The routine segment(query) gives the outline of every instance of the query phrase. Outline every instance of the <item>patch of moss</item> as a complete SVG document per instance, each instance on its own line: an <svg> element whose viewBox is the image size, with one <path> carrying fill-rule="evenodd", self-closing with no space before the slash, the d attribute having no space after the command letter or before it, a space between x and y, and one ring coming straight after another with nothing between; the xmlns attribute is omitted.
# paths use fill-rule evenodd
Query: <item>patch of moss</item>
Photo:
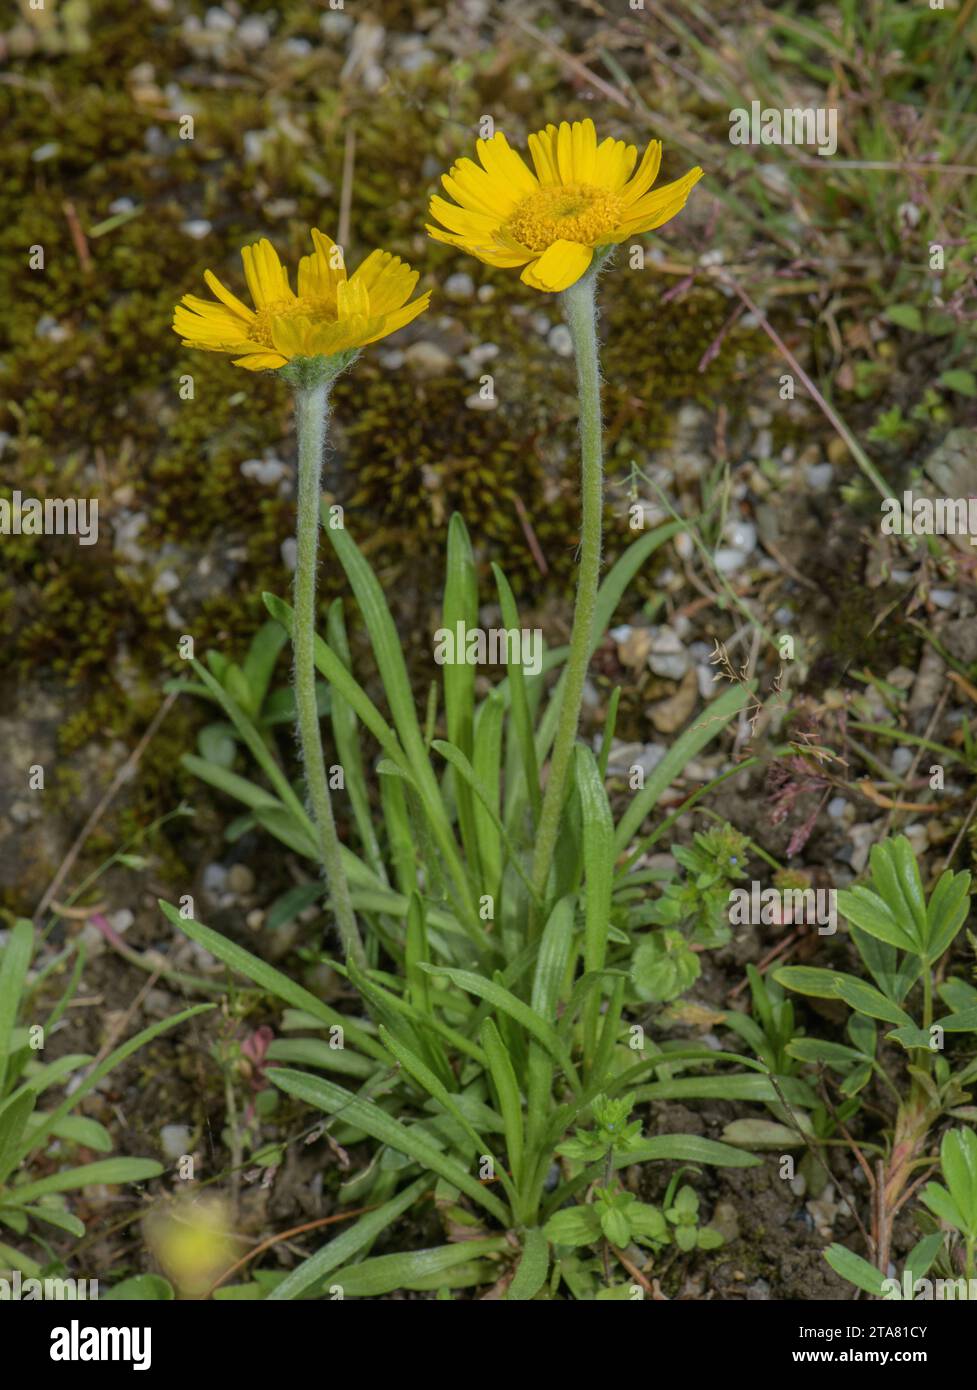
<svg viewBox="0 0 977 1390"><path fill-rule="evenodd" d="M459 371L426 383L380 366L375 348L336 387L334 445L356 534L384 569L394 603L424 604L439 593L446 522L456 508L467 518L483 562L500 561L525 602L571 589L579 522L574 369L526 325L534 313L558 319L557 302L427 239L423 231L427 198L442 171L469 148L485 111L527 129L565 115L557 70L501 49L413 72L392 68L389 84L374 94L340 81L346 42L322 41L322 6L298 3L277 17L259 63L242 56L219 74L181 36L183 13L205 14L203 2L160 17L126 0L100 0L96 46L82 5L71 9L72 40L48 32L11 65L29 79L7 104L0 170L11 214L0 226L0 295L11 308L0 328L0 429L9 434L4 453L5 486L32 495L99 497L100 544L86 549L69 538L6 537L0 587L0 633L10 682L55 681L72 692L59 740L65 754L99 738L134 742L158 706L162 681L180 668L168 605L183 617L201 652L212 643L239 658L264 614L259 593L288 587L280 550L293 525L291 501L241 476L240 462L268 451L292 457L288 391L275 377L239 372L224 357L183 350L169 328L173 305L183 292L201 292L205 267L241 289L240 246L268 234L291 264L306 251L309 225L335 230L347 129L356 129L350 264L379 244L413 261L436 288L435 307L411 331L436 340L446 316L470 346L495 342L499 408L481 413L464 405L475 385ZM662 306L660 277L621 270L604 280L606 406L612 468L667 442L674 403L707 397L732 371L734 335L704 374L696 371L726 312L720 296L699 294ZM146 753L140 775L146 788L101 828L107 838L163 813L183 795L179 735L190 739L197 709ZM496 294L454 305L436 290L455 269ZM423 5L385 0L377 14L392 33L415 31ZM147 518L136 542L149 561L137 566L115 542L117 525L139 511ZM153 591L153 577L163 567L175 568L184 586L167 597ZM195 119L194 139L180 139L178 93L185 93ZM287 55L280 42L287 36L317 40L307 57ZM100 231L119 198L130 199L136 215ZM323 564L323 599L343 588L339 567ZM205 217L212 227L202 242L187 234L185 223ZM29 269L29 251L43 246L44 269ZM193 399L181 399L180 379L193 376ZM268 132L257 154L248 132ZM540 574L533 545L545 555L548 574ZM209 579L197 572L202 555L210 561Z"/></svg>

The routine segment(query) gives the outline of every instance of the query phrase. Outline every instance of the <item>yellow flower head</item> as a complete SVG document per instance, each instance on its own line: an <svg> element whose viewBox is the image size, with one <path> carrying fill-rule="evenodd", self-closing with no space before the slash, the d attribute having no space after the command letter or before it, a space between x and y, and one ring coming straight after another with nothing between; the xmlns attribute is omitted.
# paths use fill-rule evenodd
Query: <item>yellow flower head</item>
<svg viewBox="0 0 977 1390"><path fill-rule="evenodd" d="M205 271L205 281L220 303L186 294L174 312L173 329L181 336L184 346L235 355L235 364L251 370L282 368L294 358L332 357L353 352L392 333L417 317L429 304L430 290L408 304L419 275L399 258L375 249L348 279L340 248L316 228L312 230L314 253L299 260L296 295L290 287L288 275L271 243L265 239L242 249L244 274L255 307L253 311L224 287L211 271Z"/></svg>
<svg viewBox="0 0 977 1390"><path fill-rule="evenodd" d="M558 292L575 283L586 272L597 250L659 227L680 212L704 171L696 166L680 179L650 192L661 163L661 142L651 141L636 171L637 148L609 137L598 145L594 123L589 120L551 125L528 138L536 173L532 173L501 132L476 144L481 167L470 159L460 159L441 180L453 203L435 195L429 211L448 230L427 226L434 239L460 247L488 264L503 267L523 266L522 281L545 292Z"/></svg>

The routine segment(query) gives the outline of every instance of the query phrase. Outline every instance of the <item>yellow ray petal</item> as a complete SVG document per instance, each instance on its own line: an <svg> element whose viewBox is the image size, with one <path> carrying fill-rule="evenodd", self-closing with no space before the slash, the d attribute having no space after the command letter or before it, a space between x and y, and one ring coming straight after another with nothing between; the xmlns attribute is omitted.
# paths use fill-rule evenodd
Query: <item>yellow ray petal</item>
<svg viewBox="0 0 977 1390"><path fill-rule="evenodd" d="M420 274L394 255L379 250L373 252L358 269L352 278L355 282L364 284L368 292L369 311L371 315L383 315L401 307L410 298Z"/></svg>
<svg viewBox="0 0 977 1390"><path fill-rule="evenodd" d="M412 321L428 308L432 291L427 291L416 300L397 309L391 313L385 315L380 328L369 337L364 342L373 342L388 336Z"/></svg>
<svg viewBox="0 0 977 1390"><path fill-rule="evenodd" d="M356 317L367 317L370 312L370 297L366 282L355 275L352 279L339 285L337 293L337 314L340 321Z"/></svg>
<svg viewBox="0 0 977 1390"><path fill-rule="evenodd" d="M311 233L315 252L299 261L298 284L299 298L319 299L334 302L338 284L346 279L346 270L343 260L341 248L326 235L314 228Z"/></svg>
<svg viewBox="0 0 977 1390"><path fill-rule="evenodd" d="M624 186L631 174L637 158L636 147L628 145L623 141L608 137L596 149L595 184L614 192L619 192Z"/></svg>
<svg viewBox="0 0 977 1390"><path fill-rule="evenodd" d="M538 181L528 168L519 154L511 149L504 134L498 131L491 140L477 140L476 147L481 163L491 178L498 183L511 189L518 199L528 197L538 190Z"/></svg>
<svg viewBox="0 0 977 1390"><path fill-rule="evenodd" d="M557 147L558 131L556 125L550 124L541 131L529 136L528 143L538 178L542 184L556 184L560 182L559 169L557 158Z"/></svg>
<svg viewBox="0 0 977 1390"><path fill-rule="evenodd" d="M205 282L218 299L222 301L225 306L247 323L251 323L256 315L248 307L231 292L224 287L217 277L209 270L205 270L204 275Z"/></svg>
<svg viewBox="0 0 977 1390"><path fill-rule="evenodd" d="M652 140L647 147L637 171L631 181L624 186L621 196L625 205L630 205L647 192L657 177L660 167L662 155L661 141Z"/></svg>
<svg viewBox="0 0 977 1390"><path fill-rule="evenodd" d="M499 219L493 215L472 212L436 195L430 199L429 212L448 229L462 235L488 236L499 224Z"/></svg>
<svg viewBox="0 0 977 1390"><path fill-rule="evenodd" d="M705 172L697 166L680 179L655 190L628 208L621 230L632 234L652 230L662 225L680 212L685 205L692 190Z"/></svg>
<svg viewBox="0 0 977 1390"><path fill-rule="evenodd" d="M235 360L233 364L254 371L276 369L286 365L287 359L277 354L263 349Z"/></svg>
<svg viewBox="0 0 977 1390"><path fill-rule="evenodd" d="M444 231L430 224L426 224L426 230L433 239L457 248L489 265L505 268L524 264L527 256L514 257L512 253L488 240L476 240Z"/></svg>
<svg viewBox="0 0 977 1390"><path fill-rule="evenodd" d="M310 341L313 329L309 318L303 315L289 314L271 320L271 336L275 349L286 358L313 355L310 348Z"/></svg>
<svg viewBox="0 0 977 1390"><path fill-rule="evenodd" d="M294 296L289 286L287 275L272 244L266 239L261 239L258 243L242 248L245 275L254 304L259 310L273 303L293 300Z"/></svg>
<svg viewBox="0 0 977 1390"><path fill-rule="evenodd" d="M464 157L454 165L448 174L442 176L442 184L446 192L458 203L469 210L502 220L506 218L519 201L505 182L492 177L476 163Z"/></svg>
<svg viewBox="0 0 977 1390"><path fill-rule="evenodd" d="M581 244L560 240L555 242L536 260L527 265L520 276L523 282L536 289L551 293L563 290L577 281L590 265L593 253L592 248Z"/></svg>
<svg viewBox="0 0 977 1390"><path fill-rule="evenodd" d="M560 123L557 140L557 157L560 179L563 184L582 183L589 184L593 182L596 159L596 133L593 121L589 119L582 122Z"/></svg>

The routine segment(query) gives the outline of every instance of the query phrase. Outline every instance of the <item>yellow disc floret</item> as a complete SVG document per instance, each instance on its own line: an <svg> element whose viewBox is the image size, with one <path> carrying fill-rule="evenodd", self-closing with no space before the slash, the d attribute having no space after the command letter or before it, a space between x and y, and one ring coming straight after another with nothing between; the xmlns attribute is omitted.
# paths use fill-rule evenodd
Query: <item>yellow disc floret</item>
<svg viewBox="0 0 977 1390"><path fill-rule="evenodd" d="M557 241L562 240L593 246L617 225L622 208L621 200L611 192L595 186L579 184L575 185L543 187L520 204L506 225L506 230L513 239L531 251L541 253Z"/></svg>

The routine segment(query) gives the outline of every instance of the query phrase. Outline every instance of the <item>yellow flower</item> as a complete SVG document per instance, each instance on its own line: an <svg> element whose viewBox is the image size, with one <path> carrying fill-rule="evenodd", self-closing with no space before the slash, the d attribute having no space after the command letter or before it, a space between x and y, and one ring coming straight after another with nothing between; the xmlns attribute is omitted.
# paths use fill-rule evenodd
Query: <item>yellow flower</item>
<svg viewBox="0 0 977 1390"><path fill-rule="evenodd" d="M415 318L429 305L430 290L408 304L419 275L399 258L375 249L348 279L339 248L318 229L311 230L314 253L299 260L296 295L289 286L288 275L271 243L265 239L242 249L244 274L255 307L252 311L207 270L204 278L220 304L188 294L174 310L173 329L181 336L184 346L235 355L235 364L251 370L283 368L292 358L330 357L355 350L391 334Z"/></svg>
<svg viewBox="0 0 977 1390"><path fill-rule="evenodd" d="M696 167L678 180L649 193L661 163L661 142L651 141L636 171L637 148L609 137L598 145L593 121L553 124L528 138L536 173L532 173L502 133L476 143L481 165L461 158L441 180L453 203L435 195L429 211L448 230L427 226L432 238L461 248L488 264L503 267L524 266L521 277L530 287L549 292L560 291L575 283L589 268L596 248L607 247L661 226L681 211L704 170Z"/></svg>

